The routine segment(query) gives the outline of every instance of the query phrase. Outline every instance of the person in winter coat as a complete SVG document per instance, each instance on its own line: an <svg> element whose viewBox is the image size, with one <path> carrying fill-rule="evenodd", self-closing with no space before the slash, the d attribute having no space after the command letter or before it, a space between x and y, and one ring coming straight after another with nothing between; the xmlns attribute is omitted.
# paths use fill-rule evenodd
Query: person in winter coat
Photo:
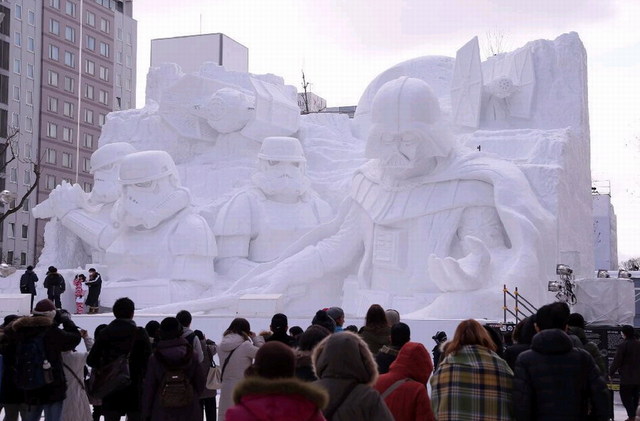
<svg viewBox="0 0 640 421"><path fill-rule="evenodd" d="M76 309L76 314L84 314L84 283L86 280L85 274L77 274L73 281Z"/></svg>
<svg viewBox="0 0 640 421"><path fill-rule="evenodd" d="M357 335L350 332L339 332L328 336L316 346L312 355L312 359L315 371L320 379L313 383L322 386L329 394L330 398L329 403L324 412L325 418L330 421L393 421L393 417L379 394L373 387L376 382L378 375L375 361L365 342Z"/></svg>
<svg viewBox="0 0 640 421"><path fill-rule="evenodd" d="M257 335L250 330L250 324L246 319L240 318L236 318L231 323L227 330L225 331L221 342L218 347L219 360L222 368L222 385L218 408L219 420L224 421L226 411L232 404L233 390L236 384L243 379L245 370L251 365L258 350L264 343L262 336Z"/></svg>
<svg viewBox="0 0 640 421"><path fill-rule="evenodd" d="M247 370L247 377L237 385L234 391L234 406L228 409L225 420L230 421L326 421L321 411L326 405L328 401L328 395L321 387L306 383L294 378L295 360L293 350L288 346L276 340L265 344L257 351L254 364Z"/></svg>
<svg viewBox="0 0 640 421"><path fill-rule="evenodd" d="M87 331L81 329L80 333L85 345L86 352L74 350L63 352L62 357L65 376L67 380L67 391L66 396L63 402L61 419L65 421L89 421L92 417L92 413L90 404L84 382L86 359L95 341L89 336Z"/></svg>
<svg viewBox="0 0 640 421"><path fill-rule="evenodd" d="M206 338L201 330L195 330L194 332L202 344L203 348L204 358L201 364L201 371L207 376L210 368L212 367L214 357L217 353L217 346L215 342ZM200 396L200 403L205 415L206 421L216 421L217 403L216 404L217 389L209 389L205 387Z"/></svg>
<svg viewBox="0 0 640 421"><path fill-rule="evenodd" d="M379 374L384 374L388 372L391 364L396 358L403 345L410 341L410 327L404 323L400 322L395 324L391 328L391 334L390 332L391 341L390 345L384 345L375 356Z"/></svg>
<svg viewBox="0 0 640 421"><path fill-rule="evenodd" d="M265 342L275 341L279 341L291 347L293 347L295 343L295 339L291 336L287 334L288 326L288 319L286 315L281 313L276 313L272 318L270 326L270 330L274 333L267 338Z"/></svg>
<svg viewBox="0 0 640 421"><path fill-rule="evenodd" d="M86 304L89 308L89 314L95 314L99 313L99 297L101 292L102 280L101 275L93 268L89 268L89 278L86 282L88 289L88 293L86 301Z"/></svg>
<svg viewBox="0 0 640 421"><path fill-rule="evenodd" d="M20 293L25 294L31 294L31 298L30 311L33 311L33 306L34 298L37 294L35 285L39 280L37 276L33 270L33 266L28 266L25 272L20 279Z"/></svg>
<svg viewBox="0 0 640 421"><path fill-rule="evenodd" d="M504 358L512 370L515 370L515 364L518 356L526 350L530 349L533 338L536 333L534 325L535 314L520 321L514 330L513 337L514 344L506 348Z"/></svg>
<svg viewBox="0 0 640 421"><path fill-rule="evenodd" d="M453 339L445 344L442 357L438 368L431 378L430 382L432 390L431 399L434 416L439 421L508 421L513 420L512 400L513 374L507 363L495 353L495 344L483 326L472 318L461 322L456 329Z"/></svg>
<svg viewBox="0 0 640 421"><path fill-rule="evenodd" d="M442 331L437 331L435 335L431 337L436 343L432 350L434 368L434 372L437 368L441 357L442 352L441 348L447 340L447 336L446 332Z"/></svg>
<svg viewBox="0 0 640 421"><path fill-rule="evenodd" d="M57 309L61 309L62 307L60 298L61 294L65 292L66 286L66 282L61 274L59 274L54 266L50 266L42 286L47 289L47 293L48 299L52 301L55 305Z"/></svg>
<svg viewBox="0 0 640 421"><path fill-rule="evenodd" d="M102 399L102 413L106 421L118 421L126 413L128 420L141 420L141 406L142 384L145 374L148 359L151 353L150 341L144 328L136 326L133 320L135 305L129 298L119 298L114 304L112 309L115 319L105 328L101 330L95 339L95 343L88 356L87 363L91 368L100 368L114 361L121 356L129 354L129 365L131 380L131 384L109 394Z"/></svg>
<svg viewBox="0 0 640 421"><path fill-rule="evenodd" d="M426 383L431 375L433 368L432 360L427 349L421 343L409 342L404 344L400 350L396 359L391 365L388 373L381 375L376 383L375 388L384 398L386 404L396 421L435 421L426 387Z"/></svg>
<svg viewBox="0 0 640 421"><path fill-rule="evenodd" d="M586 324L583 316L579 313L573 313L569 315L568 323L568 333L575 335L581 342L585 350L592 356L598 367L602 375L606 377L607 370L605 358L595 343L588 340L584 331Z"/></svg>
<svg viewBox="0 0 640 421"><path fill-rule="evenodd" d="M520 354L516 360L513 398L517 421L582 421L587 419L604 421L608 419L609 405L609 397L604 380L591 356L583 349L575 348L572 341L565 332L570 311L566 303L557 302L540 307L536 314L535 328L538 332L533 338L530 349Z"/></svg>
<svg viewBox="0 0 640 421"><path fill-rule="evenodd" d="M295 375L298 379L309 382L317 380L313 367L311 357L313 350L323 339L331 334L327 329L319 325L310 325L307 329L300 337L298 343L298 347L295 351L296 361Z"/></svg>
<svg viewBox="0 0 640 421"><path fill-rule="evenodd" d="M24 420L26 407L21 405L22 399L22 394L16 389L14 376L15 370L14 361L5 358L3 361L3 366L0 370L1 377L0 384L5 386L0 388L0 411L5 410L4 421L18 421L20 415ZM13 314L5 317L0 328L0 355L6 355L7 338L4 332L9 327L12 322L20 318L20 316Z"/></svg>
<svg viewBox="0 0 640 421"><path fill-rule="evenodd" d="M174 317L168 317L161 321L160 334L161 339L154 352L149 359L143 386L142 411L143 421L202 421L203 418L199 398L205 387L206 377L202 371L195 352L186 339L182 337L182 327L179 321ZM169 370L183 373L189 384L184 387L192 387L192 397L191 402L179 407L164 407L162 396L165 386L166 374Z"/></svg>
<svg viewBox="0 0 640 421"><path fill-rule="evenodd" d="M620 397L630 420L635 416L635 411L638 407L640 392L640 341L635 335L635 331L633 327L629 325L624 325L621 330L625 340L617 347L614 359L609 368L609 375L614 375L617 370L620 374Z"/></svg>
<svg viewBox="0 0 640 421"><path fill-rule="evenodd" d="M368 310L365 319L365 325L360 329L359 334L368 346L371 353L375 356L382 347L390 344L390 330L384 309L379 304L372 304Z"/></svg>
<svg viewBox="0 0 640 421"><path fill-rule="evenodd" d="M62 320L63 329L59 329L54 321L57 314L54 304L49 299L38 301L33 312L33 316L20 318L11 323L5 332L8 342L5 351L4 358L10 361L14 361L14 387L22 396L22 403L27 404L27 410L23 419L27 421L35 421L40 420L41 415L44 411L46 421L62 421L61 413L67 387L63 369L62 352L74 349L81 340L80 333L74 323L68 318ZM51 382L35 389L27 389L21 388L22 377L26 374L24 367L20 368L19 353L34 341L39 341L40 337L44 348L44 360L50 368L49 373ZM3 383L3 388L9 386Z"/></svg>

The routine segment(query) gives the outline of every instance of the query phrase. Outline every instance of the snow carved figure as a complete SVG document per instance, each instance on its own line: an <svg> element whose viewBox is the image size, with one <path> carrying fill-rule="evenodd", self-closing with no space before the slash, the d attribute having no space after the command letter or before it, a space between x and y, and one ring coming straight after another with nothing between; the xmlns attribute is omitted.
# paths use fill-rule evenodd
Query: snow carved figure
<svg viewBox="0 0 640 421"><path fill-rule="evenodd" d="M86 263L99 264L103 262L105 250L114 239L118 229L109 218L114 204L120 197L121 187L118 181L118 174L121 161L126 156L137 151L129 143L117 142L100 147L92 154L90 162L91 167L90 171L94 178L94 184L90 194L85 193L77 183L73 185L64 182L52 191L48 199L36 206L32 211L35 218L56 218L47 224L47 230L51 230L55 225L57 234L65 238L67 244L77 240L81 241L85 250L89 251L92 259L73 265L65 262L69 254L63 247L58 253L55 249L59 249L53 241L46 241L43 256L48 256L50 261L54 261L63 267L74 267ZM50 253L57 254L53 258Z"/></svg>
<svg viewBox="0 0 640 421"><path fill-rule="evenodd" d="M253 187L243 190L234 196L218 213L214 228L218 247L218 257L216 261L216 271L237 279L259 264L277 259L286 248L306 233L320 224L328 221L332 215L331 207L309 188L309 181L305 175L306 160L299 140L291 137L266 137L262 143L259 155L259 170L252 176Z"/></svg>

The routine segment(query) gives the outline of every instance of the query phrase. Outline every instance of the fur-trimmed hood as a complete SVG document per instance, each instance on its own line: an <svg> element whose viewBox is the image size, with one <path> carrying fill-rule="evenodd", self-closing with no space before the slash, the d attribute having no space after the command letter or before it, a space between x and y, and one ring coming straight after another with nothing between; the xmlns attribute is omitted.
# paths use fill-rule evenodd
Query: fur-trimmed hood
<svg viewBox="0 0 640 421"><path fill-rule="evenodd" d="M327 393L321 388L294 378L268 379L257 376L251 376L246 378L238 384L234 390L233 399L235 404L239 404L243 397L250 395L299 395L310 401L320 409L324 409L328 403L329 398Z"/></svg>
<svg viewBox="0 0 640 421"><path fill-rule="evenodd" d="M348 332L343 331L331 335L327 337L317 345L312 354L312 360L315 371L319 378L335 378L356 381L357 383L366 384L372 386L376 383L378 375L377 365L367 345L358 335Z"/></svg>
<svg viewBox="0 0 640 421"><path fill-rule="evenodd" d="M26 330L34 329L40 331L50 327L53 325L53 321L49 317L43 316L27 316L21 317L12 322L8 327L9 330L12 330L17 333L22 333Z"/></svg>

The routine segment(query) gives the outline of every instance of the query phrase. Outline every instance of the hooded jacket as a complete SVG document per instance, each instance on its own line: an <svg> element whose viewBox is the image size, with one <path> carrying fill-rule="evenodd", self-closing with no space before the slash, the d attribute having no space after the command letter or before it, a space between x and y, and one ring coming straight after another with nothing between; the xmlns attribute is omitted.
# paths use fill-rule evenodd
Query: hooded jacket
<svg viewBox="0 0 640 421"><path fill-rule="evenodd" d="M620 345L618 345L614 359L609 368L609 374L613 375L617 370L620 374L620 385L640 385L640 341L634 337L625 339Z"/></svg>
<svg viewBox="0 0 640 421"><path fill-rule="evenodd" d="M595 343L588 340L585 333L584 329L580 327L574 326L569 326L568 330L580 340L584 348L593 358L600 371L603 376L607 373L606 368L606 363L604 358L598 347Z"/></svg>
<svg viewBox="0 0 640 421"><path fill-rule="evenodd" d="M318 379L315 383L328 390L330 399L324 414L333 413L333 417L326 417L331 421L393 421L393 417L376 390L372 387L376 382L378 375L375 361L366 344L356 335L350 332L339 332L329 336L317 345L313 352L312 359Z"/></svg>
<svg viewBox="0 0 640 421"><path fill-rule="evenodd" d="M512 399L513 374L507 363L494 352L485 347L478 345L465 345L456 352L450 353L441 360L437 370L431 378L433 413L438 421L457 421L461 420L494 421L508 421L513 420Z"/></svg>
<svg viewBox="0 0 640 421"><path fill-rule="evenodd" d="M53 382L35 390L27 391L18 390L12 378L8 383L4 383L7 378L12 376L11 370L16 368L10 364L5 366L6 373L3 380L3 403L24 403L34 405L50 404L64 400L67 388L62 362L62 352L72 350L80 343L81 337L77 328L71 320L63 320L63 329L59 329L49 317L37 315L18 318L5 331L7 343L4 353L4 361L15 361L17 349L20 343L43 333L46 357L51 365L53 377Z"/></svg>
<svg viewBox="0 0 640 421"><path fill-rule="evenodd" d="M235 352L231 356L224 371L222 381L222 385L218 407L219 419L224 421L224 415L227 409L232 406L232 398L235 385L243 379L245 370L251 365L256 354L260 346L264 344L264 340L262 336L258 335L251 339L246 339L246 337L233 333L224 336L218 347L218 353L221 369L221 371L226 359L235 348Z"/></svg>
<svg viewBox="0 0 640 421"><path fill-rule="evenodd" d="M143 389L142 409L143 419L149 419L153 421L168 421L179 420L200 421L204 418L199 400L200 395L204 389L206 380L205 375L201 369L195 352L185 339L180 337L175 339L167 340L161 340L157 345L154 353L149 359ZM161 404L160 391L167 367L183 369L194 390L194 398L189 406L177 408L164 408Z"/></svg>
<svg viewBox="0 0 640 421"><path fill-rule="evenodd" d="M376 355L383 346L390 344L390 327L386 326L378 327L373 327L365 326L360 330L359 334L366 344L373 355Z"/></svg>
<svg viewBox="0 0 640 421"><path fill-rule="evenodd" d="M391 365L388 373L381 375L375 385L375 389L382 395L395 383L404 379L409 379L385 398L385 402L396 421L435 421L426 387L427 382L433 370L433 363L427 350L421 343L407 342L400 350L396 359Z"/></svg>
<svg viewBox="0 0 640 421"><path fill-rule="evenodd" d="M228 410L225 417L225 421L325 421L321 411L326 405L329 399L327 393L320 387L309 384L293 378L267 379L255 376L251 376L239 383L234 391L234 401L236 405Z"/></svg>
<svg viewBox="0 0 640 421"><path fill-rule="evenodd" d="M574 348L572 341L566 333L559 329L548 329L540 332L534 336L530 350L523 352L516 361L513 398L517 421L543 420L548 421L582 421L587 419L588 402L590 401L594 420L606 420L608 409L608 395L605 383L593 359L584 349Z"/></svg>

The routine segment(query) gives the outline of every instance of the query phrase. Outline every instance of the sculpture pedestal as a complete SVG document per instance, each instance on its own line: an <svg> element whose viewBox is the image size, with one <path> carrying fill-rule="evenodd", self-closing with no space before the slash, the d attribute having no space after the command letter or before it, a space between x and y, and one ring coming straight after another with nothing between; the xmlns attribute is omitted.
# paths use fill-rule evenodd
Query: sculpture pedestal
<svg viewBox="0 0 640 421"><path fill-rule="evenodd" d="M127 297L133 300L137 309L151 307L173 302L177 302L202 298L205 288L193 282L181 280L160 279L135 280L131 279L111 282L107 282L102 288L100 296L100 302L101 306L111 307L118 298Z"/></svg>
<svg viewBox="0 0 640 421"><path fill-rule="evenodd" d="M396 295L388 291L368 289L360 289L358 280L353 276L345 280L343 290L343 294L342 307L346 314L351 315L361 315L366 314L369 307L373 304L378 304L387 309L395 309L401 314L407 314L423 308L435 300L440 294L417 293L410 295Z"/></svg>
<svg viewBox="0 0 640 421"><path fill-rule="evenodd" d="M283 312L282 303L282 298L283 294L246 294L238 299L238 314L244 317L270 317L277 313Z"/></svg>
<svg viewBox="0 0 640 421"><path fill-rule="evenodd" d="M3 317L11 314L20 315L30 315L30 310L31 294L0 294L0 316ZM34 306L37 301L35 299Z"/></svg>

